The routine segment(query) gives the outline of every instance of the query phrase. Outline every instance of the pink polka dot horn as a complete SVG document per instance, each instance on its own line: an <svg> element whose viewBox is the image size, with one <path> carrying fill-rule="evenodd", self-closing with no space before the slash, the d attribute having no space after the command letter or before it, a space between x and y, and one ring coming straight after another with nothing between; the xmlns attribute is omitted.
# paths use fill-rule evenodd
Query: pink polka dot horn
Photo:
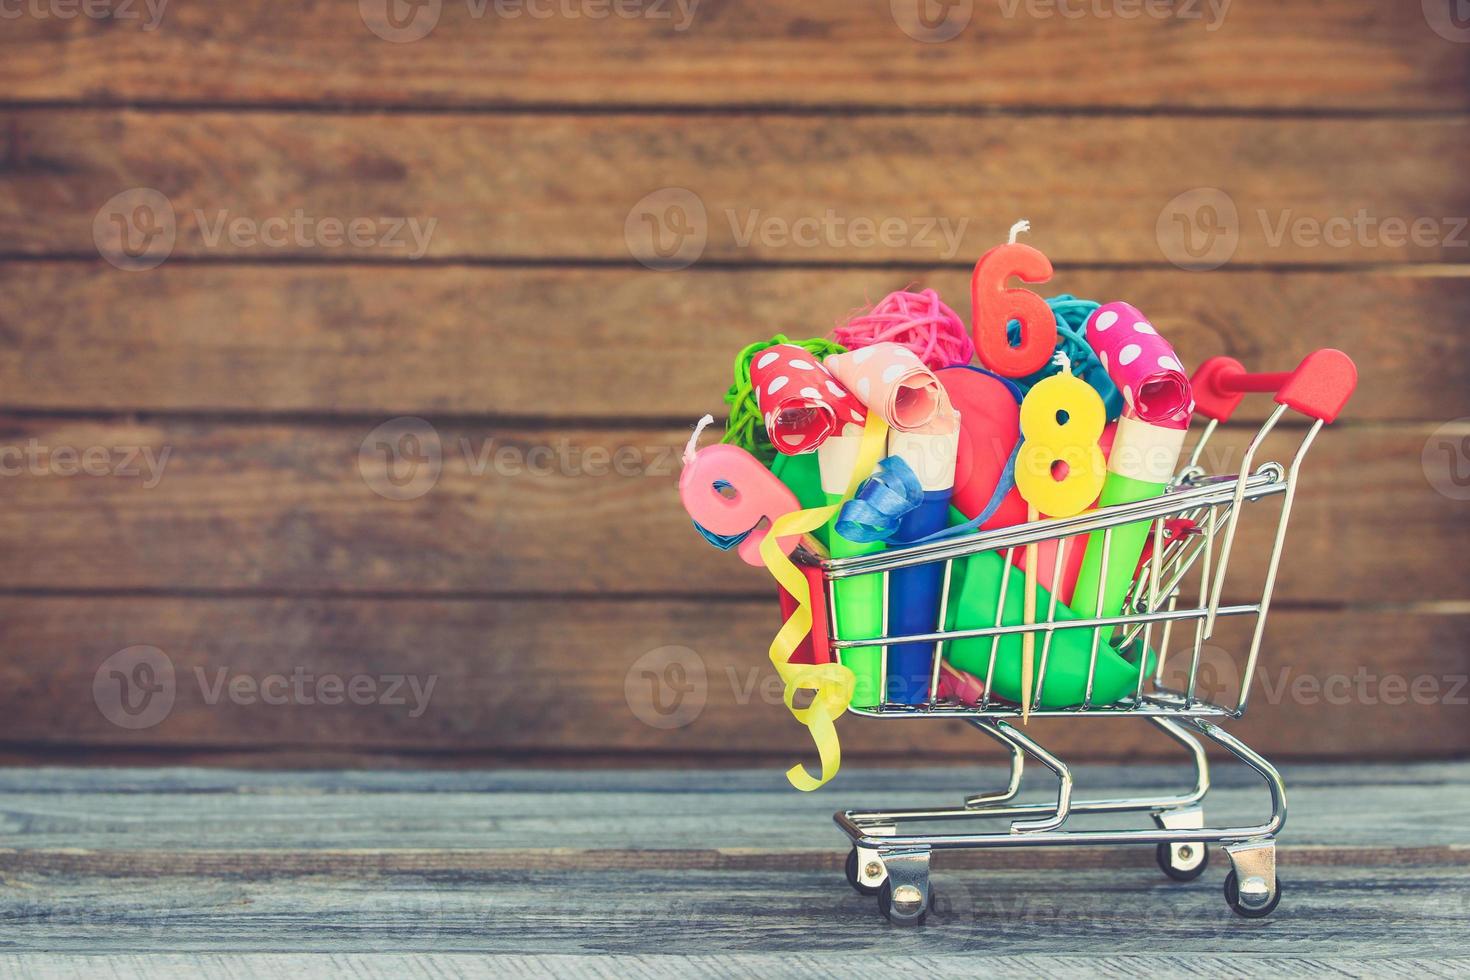
<svg viewBox="0 0 1470 980"><path fill-rule="evenodd" d="M1190 382L1173 348L1135 307L1121 301L1100 306L1086 322L1086 339L1124 397L1124 417L1171 429L1187 429L1194 409L1194 402Z"/></svg>
<svg viewBox="0 0 1470 980"><path fill-rule="evenodd" d="M755 397L772 443L781 454L796 455L813 451L830 436L860 432L865 419L865 407L845 388L804 348L791 344L778 344L759 352L751 362L750 375Z"/></svg>

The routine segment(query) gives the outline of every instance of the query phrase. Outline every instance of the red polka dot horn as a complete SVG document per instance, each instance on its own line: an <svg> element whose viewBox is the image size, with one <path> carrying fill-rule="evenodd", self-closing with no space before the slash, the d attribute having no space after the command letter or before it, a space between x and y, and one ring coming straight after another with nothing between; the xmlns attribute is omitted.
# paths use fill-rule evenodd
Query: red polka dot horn
<svg viewBox="0 0 1470 980"><path fill-rule="evenodd" d="M1162 496L1170 484L1194 408L1193 387L1174 351L1139 310L1126 303L1113 302L1096 309L1086 324L1086 339L1120 391L1125 402L1108 459L1108 472L1098 504L1104 507ZM1102 560L1102 533L1091 534L1073 593L1072 608L1084 616L1114 617L1120 614L1150 528L1149 520L1115 528L1106 565Z"/></svg>
<svg viewBox="0 0 1470 980"><path fill-rule="evenodd" d="M790 455L812 452L831 435L859 434L866 417L863 405L802 347L780 343L756 354L751 362L750 375L756 399L772 443L779 452Z"/></svg>
<svg viewBox="0 0 1470 980"><path fill-rule="evenodd" d="M1187 429L1194 406L1189 379L1173 349L1139 310L1127 303L1115 302L1100 306L1086 323L1086 339L1122 395L1125 403L1124 416L1173 429Z"/></svg>

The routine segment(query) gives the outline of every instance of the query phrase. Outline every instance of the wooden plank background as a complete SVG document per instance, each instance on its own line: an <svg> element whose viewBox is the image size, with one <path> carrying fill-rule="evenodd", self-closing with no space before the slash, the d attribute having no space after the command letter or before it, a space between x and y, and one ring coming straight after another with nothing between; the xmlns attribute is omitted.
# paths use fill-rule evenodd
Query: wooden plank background
<svg viewBox="0 0 1470 980"><path fill-rule="evenodd" d="M964 312L968 265L1023 215L1059 270L1045 291L1130 300L1147 311L1190 364L1218 352L1276 370L1329 343L1358 359L1362 387L1310 462L1282 574L1262 686L1239 730L1271 754L1314 758L1449 757L1469 753L1470 600L1465 498L1448 456L1470 432L1470 191L1460 165L1470 147L1470 34L1429 8L1362 1L1159 5L1132 19L1105 3L1074 17L1037 3L973 4L950 41L915 40L902 3L796 0L642 4L640 17L597 16L598 3L575 3L550 17L511 16L483 4L444 3L419 41L385 27L376 2L272 5L256 1L115 9L107 19L26 14L0 23L0 545L0 761L303 764L785 764L806 753L805 736L770 696L763 651L776 619L766 577L698 541L676 503L677 452L694 417L719 410L734 350L775 332L815 336L894 288L931 284ZM267 704L207 696L214 680L297 672L434 680L429 706ZM176 672L173 708L156 726L120 728L98 706L92 683L109 655L140 644L163 650ZM101 256L111 199L139 187L160 193L172 214L172 247L157 269L123 272ZM704 210L697 261L678 272L646 269L635 228L642 206L685 188ZM850 759L971 759L977 745L960 726L889 726L844 724ZM411 219L423 238L332 244L316 234L274 245L219 233L221 219L264 220ZM1041 724L1038 738L1058 751L1098 759L1167 758L1175 749L1137 724ZM1179 195L1185 210L1225 200L1236 209L1228 261L1210 272L1187 271L1170 228ZM648 701L667 646L705 671L695 716L672 728ZM398 488L370 449L377 426L408 416L432 465ZM902 221L905 235L871 242L830 231L808 246L746 230L826 217ZM1228 469L1263 409L1249 402L1213 462ZM1224 634L1211 665L1228 676L1244 641ZM1380 235L1389 218L1431 230L1400 244ZM1311 229L1360 218L1359 229L1325 242Z"/></svg>

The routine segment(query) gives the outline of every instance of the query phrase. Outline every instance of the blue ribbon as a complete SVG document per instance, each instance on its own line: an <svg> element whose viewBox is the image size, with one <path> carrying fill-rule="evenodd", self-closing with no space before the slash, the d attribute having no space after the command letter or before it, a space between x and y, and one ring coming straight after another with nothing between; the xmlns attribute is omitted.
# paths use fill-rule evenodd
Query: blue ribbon
<svg viewBox="0 0 1470 980"><path fill-rule="evenodd" d="M1015 484L1014 476L1015 466L1022 443L1018 441L1007 461L990 499L985 507L977 516L966 522L913 540L893 542L898 544L913 545L937 541L972 533L993 516Z"/></svg>
<svg viewBox="0 0 1470 980"><path fill-rule="evenodd" d="M923 500L922 485L910 466L900 457L890 456L880 461L874 472L860 487L856 495L843 506L835 526L836 533L851 542L866 543L890 540L897 531L902 518L917 507Z"/></svg>
<svg viewBox="0 0 1470 980"><path fill-rule="evenodd" d="M920 482L906 462L899 457L889 457L881 461L874 474L860 488L857 495L842 508L835 531L849 541L864 543L877 541L904 546L933 542L972 533L993 516L1015 485L1014 472L1021 445L1019 441L1009 456L988 503L977 516L964 523L918 538L905 540L894 537L903 517L920 505L924 495Z"/></svg>

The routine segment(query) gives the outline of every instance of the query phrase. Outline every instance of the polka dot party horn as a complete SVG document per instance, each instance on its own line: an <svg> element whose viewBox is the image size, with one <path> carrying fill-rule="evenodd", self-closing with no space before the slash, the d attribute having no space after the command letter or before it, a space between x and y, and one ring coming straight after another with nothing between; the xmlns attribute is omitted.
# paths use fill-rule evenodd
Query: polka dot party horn
<svg viewBox="0 0 1470 980"><path fill-rule="evenodd" d="M844 353L831 355L822 363L842 385L897 432L916 432L931 424L943 409L948 409L947 397L936 376L910 348L891 342L883 342Z"/></svg>
<svg viewBox="0 0 1470 980"><path fill-rule="evenodd" d="M813 451L830 436L843 433L851 424L853 433L860 432L866 416L863 404L845 388L806 350L793 344L777 344L757 354L751 364L750 376L757 402L772 443L781 454L796 455Z"/></svg>
<svg viewBox="0 0 1470 980"><path fill-rule="evenodd" d="M1086 338L1125 399L1109 458L1107 476L1098 504L1104 507L1162 496L1173 475L1194 408L1191 384L1173 349L1139 311L1128 303L1114 302L1097 308L1086 324ZM1086 617L1119 615L1150 531L1150 522L1144 521L1115 528L1105 569L1102 563L1102 532L1091 534L1073 594L1072 608Z"/></svg>
<svg viewBox="0 0 1470 980"><path fill-rule="evenodd" d="M1173 429L1187 429L1194 408L1190 383L1182 365L1170 344L1162 337L1139 310L1123 301L1100 306L1088 320L1085 328L1087 341L1122 394L1125 402L1124 416Z"/></svg>

